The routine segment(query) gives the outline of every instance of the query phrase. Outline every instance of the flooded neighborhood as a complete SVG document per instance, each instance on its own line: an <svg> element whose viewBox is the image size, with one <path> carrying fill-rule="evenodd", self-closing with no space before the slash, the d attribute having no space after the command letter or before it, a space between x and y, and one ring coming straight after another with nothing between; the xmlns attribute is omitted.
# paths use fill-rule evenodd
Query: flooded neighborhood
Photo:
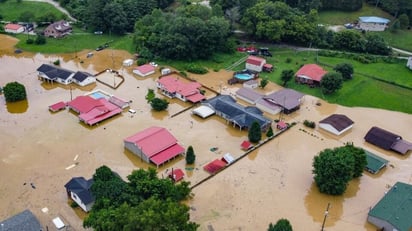
<svg viewBox="0 0 412 231"><path fill-rule="evenodd" d="M264 113L272 122L281 118L289 124L296 124L246 155L240 144L248 138L247 130L242 130L216 115L205 118L194 115L191 103L167 98L169 105L167 111L155 112L145 98L149 89L154 89L157 96L164 98L156 88L156 82L161 74L158 66L153 74L143 77L132 72L137 65L123 66L123 60L132 59L133 55L125 51L106 49L99 51L86 50L67 54L14 53L14 46L18 41L12 37L0 35L0 87L14 81L25 85L28 100L15 103L5 103L4 95L0 95L0 205L0 221L29 208L47 230L57 230L52 220L58 217L72 230L83 230L82 219L87 215L78 208L72 209L64 185L74 177L91 178L97 168L105 164L125 179L134 169L156 167L153 163L149 164L124 147L124 139L152 126L164 128L174 136L184 149L192 145L196 156L195 165L187 166L184 157L179 156L157 167L159 177L167 177L171 169L182 169L184 174L183 180L191 182L193 198L186 202L190 209L191 220L201 225L199 230L217 231L230 230L266 230L269 224L283 218L288 219L295 230L320 230L324 222L325 230L355 230L375 231L376 227L367 221L368 213L397 181L412 184L412 158L410 152L405 155L383 149L366 142L364 137L372 127L376 126L400 135L404 140L412 141L412 114L376 109L355 107L351 108L328 103L321 99L308 95L303 96L300 109L289 114L275 115ZM313 180L312 167L313 157L324 149L342 146L349 142L389 161L386 168L375 174L364 171L363 176L350 182L343 196L332 196L320 193ZM67 108L52 113L48 107L61 101L67 102L96 90L105 92L127 102L130 106L113 117L90 126L80 121L77 114ZM66 85L41 81L37 69L44 64L52 65L55 60L60 60L60 67L73 71L87 72L93 75L106 70L115 70L118 75L106 74L101 80L86 86L72 84ZM211 70L206 75L187 74L202 85L208 99L218 94L234 96L243 84L228 85L227 81L233 76L233 72L225 70L215 71ZM338 136L319 128L311 129L303 125L304 120L318 122L333 114L347 115L354 123L353 128ZM229 153L234 159L243 157L206 181L211 174L204 170L205 165ZM270 82L264 89L256 88L257 92L267 95L284 88ZM244 100L236 100L241 105L252 106ZM274 122L272 126L275 132L279 131ZM324 215L329 203L328 213Z"/></svg>

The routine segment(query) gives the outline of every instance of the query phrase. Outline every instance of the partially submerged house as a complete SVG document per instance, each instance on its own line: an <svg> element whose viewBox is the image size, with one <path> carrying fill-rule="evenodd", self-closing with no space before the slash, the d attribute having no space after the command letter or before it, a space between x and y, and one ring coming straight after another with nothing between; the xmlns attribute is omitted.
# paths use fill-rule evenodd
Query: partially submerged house
<svg viewBox="0 0 412 231"><path fill-rule="evenodd" d="M264 96L256 101L256 107L268 113L272 114L276 114L280 112L287 114L289 114L299 109L303 99L304 94L294 90L285 88L285 89L280 90L265 96Z"/></svg>
<svg viewBox="0 0 412 231"><path fill-rule="evenodd" d="M201 94L200 89L202 86L201 84L195 81L186 82L181 80L178 75L171 74L171 75L164 76L160 77L157 81L157 88L160 89L161 93L166 96L172 98L177 98L184 102L188 101L193 103L197 103L205 99L205 96Z"/></svg>
<svg viewBox="0 0 412 231"><path fill-rule="evenodd" d="M362 16L364 17L359 17L358 22L358 28L365 31L383 31L387 28L390 21L390 20L385 18L373 16Z"/></svg>
<svg viewBox="0 0 412 231"><path fill-rule="evenodd" d="M257 101L263 97L264 95L255 91L252 88L245 87L238 89L236 92L236 98L240 99L244 101L254 105L256 102Z"/></svg>
<svg viewBox="0 0 412 231"><path fill-rule="evenodd" d="M144 161L148 163L154 163L157 167L167 162L176 157L185 153L185 149L178 143L176 138L165 128L153 126L124 139L124 144L125 148L134 154L138 156Z"/></svg>
<svg viewBox="0 0 412 231"><path fill-rule="evenodd" d="M410 231L412 228L412 221L411 217L412 211L412 185L400 182L398 182L394 185L393 185L389 191L385 193L384 197L369 211L368 215L367 220L378 228L378 230L403 231Z"/></svg>
<svg viewBox="0 0 412 231"><path fill-rule="evenodd" d="M67 85L73 82L80 86L85 86L96 82L96 80L95 76L89 73L80 71L74 72L54 65L46 64L42 64L38 69L37 67L38 74L38 78L43 81L50 82L57 82L62 84Z"/></svg>
<svg viewBox="0 0 412 231"><path fill-rule="evenodd" d="M364 150L366 154L367 164L365 167L365 170L373 174L376 174L381 170L387 166L388 162L389 161L385 159L368 151Z"/></svg>
<svg viewBox="0 0 412 231"><path fill-rule="evenodd" d="M226 167L227 163L224 160L220 159L216 159L214 160L203 167L205 171L206 171L211 174L215 174L217 173Z"/></svg>
<svg viewBox="0 0 412 231"><path fill-rule="evenodd" d="M263 132L265 131L270 127L272 122L271 119L264 117L262 111L256 107L252 106L245 107L237 103L235 99L228 95L219 95L211 99L202 102L202 104L211 108L215 111L217 115L225 119L229 123L236 127L236 125L240 129L249 129L254 121L258 122Z"/></svg>
<svg viewBox="0 0 412 231"><path fill-rule="evenodd" d="M338 136L344 133L352 128L354 123L352 120L345 115L341 114L333 114L318 122L319 123L319 127L333 134Z"/></svg>
<svg viewBox="0 0 412 231"><path fill-rule="evenodd" d="M402 137L398 135L385 130L381 128L373 126L368 132L365 136L364 138L366 142L373 144L377 146L386 150L392 150L398 153L405 155L408 151L412 150L412 143L409 142L402 139Z"/></svg>
<svg viewBox="0 0 412 231"><path fill-rule="evenodd" d="M243 82L243 87L246 88L252 88L250 89L257 88L259 85L259 81L257 79L253 79L248 81Z"/></svg>
<svg viewBox="0 0 412 231"><path fill-rule="evenodd" d="M263 58L255 56L250 55L246 60L245 67L248 70L259 72L261 72L263 70L263 66L266 64L266 60Z"/></svg>
<svg viewBox="0 0 412 231"><path fill-rule="evenodd" d="M0 229L2 231L36 231L43 230L43 228L40 223L38 219L35 216L30 210L27 209L15 215L2 221L0 221L1 226Z"/></svg>
<svg viewBox="0 0 412 231"><path fill-rule="evenodd" d="M155 67L149 64L145 64L140 66L139 66L133 69L133 73L142 77L145 77L155 73Z"/></svg>
<svg viewBox="0 0 412 231"><path fill-rule="evenodd" d="M180 169L172 169L168 175L168 176L173 182L177 182L183 179L184 175L184 172Z"/></svg>
<svg viewBox="0 0 412 231"><path fill-rule="evenodd" d="M91 126L121 113L123 109L104 98L100 98L96 99L91 96L87 95L85 96L79 96L66 104L72 110L79 114L79 120L86 124Z"/></svg>
<svg viewBox="0 0 412 231"><path fill-rule="evenodd" d="M327 72L327 71L323 69L323 68L316 64L306 64L299 69L295 75L295 81L299 83L311 85L319 85L323 77Z"/></svg>
<svg viewBox="0 0 412 231"><path fill-rule="evenodd" d="M93 179L86 180L84 177L73 177L70 181L65 184L65 186L68 197L72 199L81 208L86 212L90 211L95 201L95 199L91 191L91 187L93 183Z"/></svg>
<svg viewBox="0 0 412 231"><path fill-rule="evenodd" d="M216 113L215 112L212 108L211 108L207 106L203 105L202 105L198 107L192 111L193 114L201 117L204 119Z"/></svg>
<svg viewBox="0 0 412 231"><path fill-rule="evenodd" d="M72 28L70 24L66 21L65 20L62 20L55 22L46 27L45 31L44 29L44 34L46 37L50 37L59 38L63 37L71 33L72 32Z"/></svg>
<svg viewBox="0 0 412 231"><path fill-rule="evenodd" d="M24 26L17 24L9 23L10 24L6 24L4 27L5 32L8 33L18 34L24 32L25 30Z"/></svg>

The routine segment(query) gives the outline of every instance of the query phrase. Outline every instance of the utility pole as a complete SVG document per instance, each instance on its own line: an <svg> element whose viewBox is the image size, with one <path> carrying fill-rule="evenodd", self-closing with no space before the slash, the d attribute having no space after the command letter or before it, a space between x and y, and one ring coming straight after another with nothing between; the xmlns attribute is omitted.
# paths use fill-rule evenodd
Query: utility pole
<svg viewBox="0 0 412 231"><path fill-rule="evenodd" d="M72 91L72 86L70 84L70 96L71 102L73 100Z"/></svg>
<svg viewBox="0 0 412 231"><path fill-rule="evenodd" d="M328 212L330 207L330 203L328 203L327 207L324 214L324 219L322 225L321 231L324 231L324 227L326 220L327 217L329 212Z"/></svg>

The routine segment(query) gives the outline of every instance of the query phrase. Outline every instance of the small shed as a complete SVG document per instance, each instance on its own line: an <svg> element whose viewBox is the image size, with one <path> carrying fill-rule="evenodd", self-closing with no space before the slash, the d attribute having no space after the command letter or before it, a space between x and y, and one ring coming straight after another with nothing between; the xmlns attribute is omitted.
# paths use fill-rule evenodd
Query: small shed
<svg viewBox="0 0 412 231"><path fill-rule="evenodd" d="M387 160L376 155L372 153L365 150L367 162L367 165L365 166L365 170L373 174L377 174L379 171L387 166L388 160Z"/></svg>
<svg viewBox="0 0 412 231"><path fill-rule="evenodd" d="M148 64L144 64L144 65L139 66L135 68L134 67L133 73L134 73L142 77L146 77L147 76L155 73L155 67L151 66L153 65Z"/></svg>
<svg viewBox="0 0 412 231"><path fill-rule="evenodd" d="M263 58L258 57L256 56L252 56L252 55L248 57L246 61L245 68L252 71L261 72L263 68L263 67L266 63L266 60Z"/></svg>
<svg viewBox="0 0 412 231"><path fill-rule="evenodd" d="M253 79L248 81L247 81L243 83L243 87L246 88L252 88L250 89L257 88L259 85L259 81L255 79Z"/></svg>
<svg viewBox="0 0 412 231"><path fill-rule="evenodd" d="M67 105L65 102L61 101L59 102L49 106L49 110L52 112L55 112L65 109Z"/></svg>
<svg viewBox="0 0 412 231"><path fill-rule="evenodd" d="M210 173L211 174L215 174L223 169L227 164L226 162L220 159L215 159L215 160L204 166L204 170Z"/></svg>
<svg viewBox="0 0 412 231"><path fill-rule="evenodd" d="M267 63L263 65L263 71L266 72L273 72L274 68L272 64L269 64Z"/></svg>
<svg viewBox="0 0 412 231"><path fill-rule="evenodd" d="M287 128L288 126L285 122L281 120L281 121L278 122L276 126L278 128L276 129L282 130Z"/></svg>
<svg viewBox="0 0 412 231"><path fill-rule="evenodd" d="M226 153L222 158L223 161L227 163L227 165L228 165L234 162L235 160L235 159L230 153Z"/></svg>
<svg viewBox="0 0 412 231"><path fill-rule="evenodd" d="M216 113L215 112L212 108L211 108L207 106L203 105L201 106L200 106L192 111L193 114L196 115L197 115L203 118L204 119Z"/></svg>
<svg viewBox="0 0 412 231"><path fill-rule="evenodd" d="M246 140L242 142L240 146L241 146L242 150L245 150L246 151L252 148L253 146L254 145L250 142Z"/></svg>
<svg viewBox="0 0 412 231"><path fill-rule="evenodd" d="M168 175L170 179L174 182L177 182L183 179L184 175L184 172L180 169L172 169L172 171L168 174L170 175Z"/></svg>
<svg viewBox="0 0 412 231"><path fill-rule="evenodd" d="M123 61L123 66L127 66L126 67L132 66L134 61L132 60L134 59L127 59Z"/></svg>

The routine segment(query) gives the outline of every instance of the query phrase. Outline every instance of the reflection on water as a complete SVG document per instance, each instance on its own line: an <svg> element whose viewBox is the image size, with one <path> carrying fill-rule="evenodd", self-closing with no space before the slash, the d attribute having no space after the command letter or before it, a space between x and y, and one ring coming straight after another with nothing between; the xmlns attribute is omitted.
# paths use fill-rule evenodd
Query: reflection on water
<svg viewBox="0 0 412 231"><path fill-rule="evenodd" d="M251 160L253 160L257 157L258 151L259 150L255 150L253 151L248 154L248 158Z"/></svg>
<svg viewBox="0 0 412 231"><path fill-rule="evenodd" d="M325 194L319 192L318 188L315 182L313 182L307 195L305 198L305 206L307 210L309 215L313 217L313 221L317 222L322 223L325 217L325 210L328 203L330 203L330 206L325 224L325 227L332 226L338 221L340 220L343 213L343 204L344 200L350 198L355 197L360 187L360 178L353 180L349 182L347 189L344 195L338 196L329 195Z"/></svg>
<svg viewBox="0 0 412 231"><path fill-rule="evenodd" d="M167 110L163 111L159 111L151 110L152 117L157 120L163 120L169 116L169 112Z"/></svg>
<svg viewBox="0 0 412 231"><path fill-rule="evenodd" d="M18 113L22 113L26 112L29 106L27 98L26 100L24 100L16 102L8 102L6 103L7 111L10 113L16 114Z"/></svg>

